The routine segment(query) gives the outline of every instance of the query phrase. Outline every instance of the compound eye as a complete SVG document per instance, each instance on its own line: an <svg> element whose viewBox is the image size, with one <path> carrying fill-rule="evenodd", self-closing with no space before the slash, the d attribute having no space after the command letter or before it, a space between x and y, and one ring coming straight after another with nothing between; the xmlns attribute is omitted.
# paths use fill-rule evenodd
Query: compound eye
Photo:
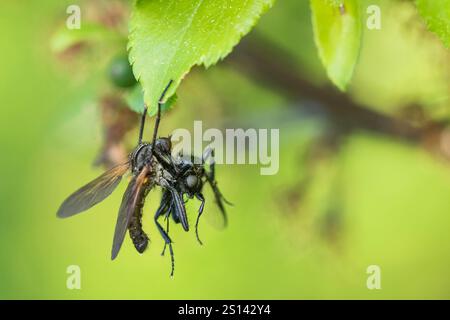
<svg viewBox="0 0 450 320"><path fill-rule="evenodd" d="M191 189L197 186L198 180L197 176L193 175L189 175L186 179L186 185Z"/></svg>

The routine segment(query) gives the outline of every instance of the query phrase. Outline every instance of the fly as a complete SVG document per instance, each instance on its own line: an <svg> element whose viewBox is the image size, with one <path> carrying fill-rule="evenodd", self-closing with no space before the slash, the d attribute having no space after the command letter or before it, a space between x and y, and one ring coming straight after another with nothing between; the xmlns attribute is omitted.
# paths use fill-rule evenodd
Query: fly
<svg viewBox="0 0 450 320"><path fill-rule="evenodd" d="M170 251L172 267L171 276L174 272L174 256L171 238L169 236L169 218L181 225L185 231L189 231L190 227L185 208L185 199L197 199L201 202L195 225L195 231L198 242L202 245L198 233L199 219L203 212L205 201L202 191L205 184L210 184L224 224L228 223L224 203L228 203L219 191L215 178L214 161L214 150L207 150L202 157L201 165L192 160L187 160L181 155L172 156L170 138L157 138L157 134L161 117L161 109L164 97L172 82L171 80L164 90L158 103L158 109L151 143L142 142L147 106L142 114L138 143L126 162L110 169L94 180L81 188L68 197L62 204L56 215L61 218L66 218L88 210L108 197L116 188L126 173L131 172L132 177L123 196L116 223L110 259L114 260L118 255L127 231L137 251L142 254L148 246L149 238L142 228L142 215L146 198L150 190L156 186L161 187L163 192L160 205L154 217L154 221L165 243L163 254L168 245ZM158 220L162 215L166 221L166 228L163 228ZM209 170L205 169L206 160L209 160Z"/></svg>

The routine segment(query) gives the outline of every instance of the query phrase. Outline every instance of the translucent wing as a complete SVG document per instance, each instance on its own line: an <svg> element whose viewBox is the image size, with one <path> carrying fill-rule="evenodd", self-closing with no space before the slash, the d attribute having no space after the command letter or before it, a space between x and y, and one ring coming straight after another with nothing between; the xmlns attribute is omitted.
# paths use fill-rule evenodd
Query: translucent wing
<svg viewBox="0 0 450 320"><path fill-rule="evenodd" d="M57 212L57 216L61 218L66 218L85 211L90 208L99 203L109 196L113 192L120 182L123 175L129 170L129 162L117 166L109 170L91 182L81 188L67 198L62 204Z"/></svg>
<svg viewBox="0 0 450 320"><path fill-rule="evenodd" d="M149 180L147 176L149 172L149 168L145 166L138 176L133 177L129 184L123 197L116 224L111 255L111 259L114 260L117 256L119 252L126 234L130 220L137 207L142 199L145 189L150 184Z"/></svg>

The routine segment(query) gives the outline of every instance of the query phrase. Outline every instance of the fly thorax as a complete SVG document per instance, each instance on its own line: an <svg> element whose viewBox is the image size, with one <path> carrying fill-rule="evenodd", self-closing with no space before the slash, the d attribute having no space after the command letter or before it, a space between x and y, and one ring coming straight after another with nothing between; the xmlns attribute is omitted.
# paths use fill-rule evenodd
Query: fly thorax
<svg viewBox="0 0 450 320"><path fill-rule="evenodd" d="M171 173L164 168L165 167L158 162L155 162L154 170L155 174L155 182L159 185L161 185L161 181L163 180L169 182L173 182L174 180L174 178Z"/></svg>
<svg viewBox="0 0 450 320"><path fill-rule="evenodd" d="M151 144L147 143L142 143L134 150L130 157L131 157L132 167L133 173L137 173L141 171L145 165L149 163L150 159L151 149Z"/></svg>

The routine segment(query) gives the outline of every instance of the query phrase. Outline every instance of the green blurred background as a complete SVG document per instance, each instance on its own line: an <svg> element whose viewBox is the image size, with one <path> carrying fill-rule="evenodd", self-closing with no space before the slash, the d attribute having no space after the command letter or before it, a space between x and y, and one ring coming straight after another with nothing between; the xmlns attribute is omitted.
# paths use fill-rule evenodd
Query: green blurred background
<svg viewBox="0 0 450 320"><path fill-rule="evenodd" d="M78 1L3 1L0 5L0 73L0 137L2 152L0 160L0 299L23 299L187 299L450 298L450 166L419 147L400 143L392 139L361 130L348 135L336 150L329 150L311 166L304 160L309 149L331 127L324 116L311 116L307 110L314 101L294 102L234 68L221 64L208 70L197 69L181 84L177 106L165 115L161 133L166 134L179 127L192 128L193 120L203 120L205 127L230 127L281 128L280 172L274 176L260 176L258 166L218 166L217 177L222 191L236 206L229 208L230 224L225 230L217 230L204 220L200 229L205 245L199 247L193 232L187 233L172 227L176 264L175 279L169 278L170 258L159 256L163 245L152 220L160 195L156 190L150 194L144 215L144 226L152 242L144 255L138 255L127 238L117 261L110 262L109 255L114 227L124 185L102 204L81 215L68 220L57 220L55 213L62 200L70 193L103 171L91 165L102 143L100 116L97 106L100 92L110 90L104 82L104 71L75 70L66 62L60 62L50 50L50 36L64 23L66 6ZM353 99L385 114L397 116L405 105L420 104L430 119L444 120L449 118L449 55L437 38L428 32L410 3L399 1L362 1L363 5L377 2L383 9L382 29L378 31L365 30L361 55L349 93ZM280 1L262 19L250 36L262 36L288 51L296 58L298 71L318 85L327 81L314 46L307 1ZM381 267L381 290L368 290L366 269L370 264ZM81 271L81 290L68 290L66 267L79 264ZM205 215L217 213L211 200L207 205ZM130 133L127 143L131 146L136 136L136 131ZM191 206L191 220L196 208Z"/></svg>

